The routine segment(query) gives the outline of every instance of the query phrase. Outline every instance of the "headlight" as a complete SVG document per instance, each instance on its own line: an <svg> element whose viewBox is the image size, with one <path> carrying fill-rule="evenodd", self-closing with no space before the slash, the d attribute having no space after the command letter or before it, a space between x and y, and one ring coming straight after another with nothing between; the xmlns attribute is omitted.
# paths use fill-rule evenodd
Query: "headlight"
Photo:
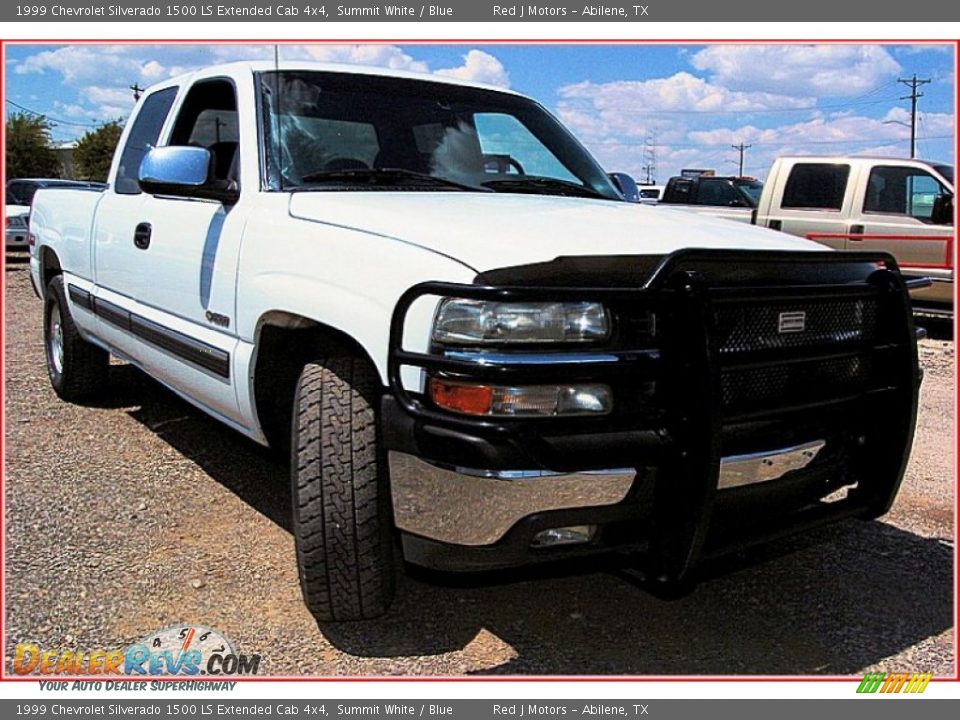
<svg viewBox="0 0 960 720"><path fill-rule="evenodd" d="M521 343L545 343L586 342L604 340L610 335L610 324L607 311L603 304L595 302L507 302L446 298L441 303L434 323L433 340L438 343L450 344Z"/></svg>

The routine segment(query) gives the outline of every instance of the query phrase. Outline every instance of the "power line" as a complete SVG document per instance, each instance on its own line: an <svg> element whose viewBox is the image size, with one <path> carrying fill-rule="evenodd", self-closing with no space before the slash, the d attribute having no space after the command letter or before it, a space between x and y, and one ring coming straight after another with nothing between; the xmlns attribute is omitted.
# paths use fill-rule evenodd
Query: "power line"
<svg viewBox="0 0 960 720"><path fill-rule="evenodd" d="M46 113L39 112L26 107L6 98L5 102L29 114L40 117L43 117L53 122L64 125L94 128L98 127L103 123L83 123L64 120L51 116Z"/></svg>

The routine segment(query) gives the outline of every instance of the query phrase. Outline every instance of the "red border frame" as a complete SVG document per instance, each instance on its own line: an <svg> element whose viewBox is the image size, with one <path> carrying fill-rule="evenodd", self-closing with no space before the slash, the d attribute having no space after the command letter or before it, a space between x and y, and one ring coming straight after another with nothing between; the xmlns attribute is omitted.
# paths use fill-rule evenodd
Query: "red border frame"
<svg viewBox="0 0 960 720"><path fill-rule="evenodd" d="M814 40L793 38L756 40L730 39L515 39L453 38L437 40L390 38L284 39L211 39L195 38L179 40L162 39L97 40L81 39L0 39L0 97L5 96L6 45L255 45L259 44L300 45L389 44L398 45L708 45L731 44L743 45L800 44L837 45L851 44L872 45L954 45L954 80L955 158L960 157L960 137L957 133L958 82L956 73L960 54L960 39L845 39ZM845 682L859 680L861 676L792 676L788 675L724 676L705 675L579 676L363 676L345 677L307 676L233 677L229 680L246 683L268 682L532 682ZM3 478L6 466L5 361L0 364L0 398L5 402L0 410L3 431L0 435L0 456L4 460L0 472L0 639L4 656L0 666L0 683L39 682L40 676L9 676L5 670L5 624L6 618L4 485ZM960 682L960 645L957 626L960 589L957 542L959 535L957 525L960 515L960 494L955 485L954 533L954 676L933 677L934 682ZM0 355L5 358L6 265L5 252L0 277ZM954 372L955 471L960 448L957 432L957 409L960 404L960 387L956 381L960 359L955 357ZM103 676L58 677L58 681L77 681L104 680ZM182 677L149 677L150 681L173 682L192 681ZM954 313L954 339L960 326L960 313ZM0 161L0 179L5 185L5 164ZM5 137L0 133L0 153L5 153Z"/></svg>

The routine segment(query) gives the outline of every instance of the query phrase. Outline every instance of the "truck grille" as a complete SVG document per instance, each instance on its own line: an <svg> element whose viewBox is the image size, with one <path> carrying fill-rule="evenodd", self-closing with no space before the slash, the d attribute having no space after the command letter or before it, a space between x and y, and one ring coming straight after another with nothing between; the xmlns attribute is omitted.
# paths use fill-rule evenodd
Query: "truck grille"
<svg viewBox="0 0 960 720"><path fill-rule="evenodd" d="M847 357L812 360L745 368L726 368L721 371L721 399L723 407L729 412L745 411L761 406L784 405L798 405L854 395L865 390L871 376L872 363L869 355L858 354Z"/></svg>
<svg viewBox="0 0 960 720"><path fill-rule="evenodd" d="M722 356L766 350L788 349L821 346L834 346L862 342L872 342L876 336L878 312L876 297L858 297L854 298L809 298L798 300L753 301L747 304L720 303L715 310L716 346ZM802 314L803 330L795 331L782 327L782 318Z"/></svg>

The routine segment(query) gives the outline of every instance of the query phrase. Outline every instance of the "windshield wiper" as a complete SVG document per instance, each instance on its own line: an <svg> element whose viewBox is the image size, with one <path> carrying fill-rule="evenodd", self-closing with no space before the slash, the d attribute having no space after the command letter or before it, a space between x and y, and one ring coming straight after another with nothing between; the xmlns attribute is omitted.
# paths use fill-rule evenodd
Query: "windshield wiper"
<svg viewBox="0 0 960 720"><path fill-rule="evenodd" d="M418 184L482 192L491 192L488 188L467 184L428 174L400 168L353 168L349 169L326 170L308 174L301 179L302 183L347 182L352 185L392 186Z"/></svg>
<svg viewBox="0 0 960 720"><path fill-rule="evenodd" d="M482 183L483 186L497 190L502 189L509 192L529 192L595 198L609 200L613 199L591 188L572 182L555 178L518 176L513 178L491 180Z"/></svg>

